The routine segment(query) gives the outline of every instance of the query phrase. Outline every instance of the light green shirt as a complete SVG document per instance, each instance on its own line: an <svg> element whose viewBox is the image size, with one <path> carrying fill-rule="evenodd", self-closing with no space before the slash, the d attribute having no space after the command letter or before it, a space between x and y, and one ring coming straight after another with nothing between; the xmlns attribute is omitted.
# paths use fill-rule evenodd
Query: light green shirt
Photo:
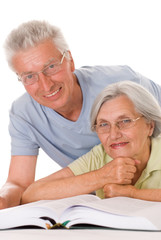
<svg viewBox="0 0 161 240"><path fill-rule="evenodd" d="M148 162L146 167L143 171L140 177L137 182L136 181L135 187L139 189L154 189L161 188L161 137L157 137L159 138L154 138L152 139L151 150L151 154ZM78 175L92 171L100 168L111 161L113 159L108 155L107 155L102 144L96 146L89 152L76 160L68 166L74 174L74 175ZM96 191L96 195L100 197L100 198L104 198L103 190L101 189Z"/></svg>

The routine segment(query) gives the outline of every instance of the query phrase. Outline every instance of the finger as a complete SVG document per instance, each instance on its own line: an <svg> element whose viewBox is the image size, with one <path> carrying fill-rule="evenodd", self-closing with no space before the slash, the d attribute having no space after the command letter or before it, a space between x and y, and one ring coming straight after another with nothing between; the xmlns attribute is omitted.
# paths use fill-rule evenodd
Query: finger
<svg viewBox="0 0 161 240"><path fill-rule="evenodd" d="M133 166L129 165L129 167L128 165L126 169L123 169L127 172L131 173L135 173L137 169L135 168L137 167Z"/></svg>
<svg viewBox="0 0 161 240"><path fill-rule="evenodd" d="M127 173L124 178L125 179L130 179L130 180L134 178L134 173Z"/></svg>
<svg viewBox="0 0 161 240"><path fill-rule="evenodd" d="M141 162L142 161L136 159L134 160L136 165L140 164Z"/></svg>
<svg viewBox="0 0 161 240"><path fill-rule="evenodd" d="M112 162L118 165L130 165L135 166L136 164L135 160L131 158L125 157L117 157L119 158L115 158Z"/></svg>
<svg viewBox="0 0 161 240"><path fill-rule="evenodd" d="M124 177L120 177L118 178L114 181L111 183L120 184L131 184L132 182L132 181L134 174L133 176L129 174L128 175L124 175Z"/></svg>
<svg viewBox="0 0 161 240"><path fill-rule="evenodd" d="M125 161L126 164L129 165L135 166L136 165L136 161L134 159L130 158L126 158Z"/></svg>
<svg viewBox="0 0 161 240"><path fill-rule="evenodd" d="M127 178L128 179L124 178L126 179L123 179L121 184L128 185L132 183L132 180Z"/></svg>
<svg viewBox="0 0 161 240"><path fill-rule="evenodd" d="M124 172L126 173L122 173L117 175L118 179L119 180L130 179L130 180L134 178L134 173L132 172Z"/></svg>

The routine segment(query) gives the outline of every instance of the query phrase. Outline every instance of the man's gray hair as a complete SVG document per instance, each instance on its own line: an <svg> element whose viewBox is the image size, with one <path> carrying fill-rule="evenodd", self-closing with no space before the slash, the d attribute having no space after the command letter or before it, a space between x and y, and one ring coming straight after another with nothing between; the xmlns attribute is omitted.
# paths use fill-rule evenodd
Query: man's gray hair
<svg viewBox="0 0 161 240"><path fill-rule="evenodd" d="M63 52L67 52L69 49L68 45L61 31L58 27L52 25L45 21L32 20L32 21L27 22L22 24L15 29L11 31L6 40L4 46L8 63L11 68L13 68L12 63L12 59L15 54L19 51L27 49L31 47L33 47L40 43L44 42L46 40L52 40L56 48L63 54Z"/></svg>
<svg viewBox="0 0 161 240"><path fill-rule="evenodd" d="M145 88L138 84L130 81L121 81L123 82L118 82L110 85L105 88L96 98L92 107L91 114L91 129L93 130L94 125L97 123L97 117L102 105L106 102L110 100L120 96L123 95L127 96L132 102L134 104L136 112L137 112L146 118L148 122L154 121L155 125L155 126L152 137L157 137L161 132L161 109L157 101L153 96L152 94L148 92Z"/></svg>

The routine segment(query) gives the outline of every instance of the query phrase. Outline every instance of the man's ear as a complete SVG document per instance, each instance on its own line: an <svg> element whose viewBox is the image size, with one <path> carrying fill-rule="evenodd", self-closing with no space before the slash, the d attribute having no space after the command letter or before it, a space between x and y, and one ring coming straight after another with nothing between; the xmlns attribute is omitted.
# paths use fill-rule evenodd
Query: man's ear
<svg viewBox="0 0 161 240"><path fill-rule="evenodd" d="M71 71L74 72L75 70L75 66L74 61L72 55L70 51L68 51L68 58L70 62L71 67Z"/></svg>

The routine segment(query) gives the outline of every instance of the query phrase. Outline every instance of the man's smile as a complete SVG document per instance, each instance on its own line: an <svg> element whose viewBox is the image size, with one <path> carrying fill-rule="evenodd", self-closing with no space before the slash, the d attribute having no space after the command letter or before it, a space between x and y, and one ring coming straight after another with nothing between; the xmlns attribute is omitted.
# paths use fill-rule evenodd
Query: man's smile
<svg viewBox="0 0 161 240"><path fill-rule="evenodd" d="M60 88L53 92L53 93L46 95L44 96L47 98L54 96L61 90L61 86Z"/></svg>

